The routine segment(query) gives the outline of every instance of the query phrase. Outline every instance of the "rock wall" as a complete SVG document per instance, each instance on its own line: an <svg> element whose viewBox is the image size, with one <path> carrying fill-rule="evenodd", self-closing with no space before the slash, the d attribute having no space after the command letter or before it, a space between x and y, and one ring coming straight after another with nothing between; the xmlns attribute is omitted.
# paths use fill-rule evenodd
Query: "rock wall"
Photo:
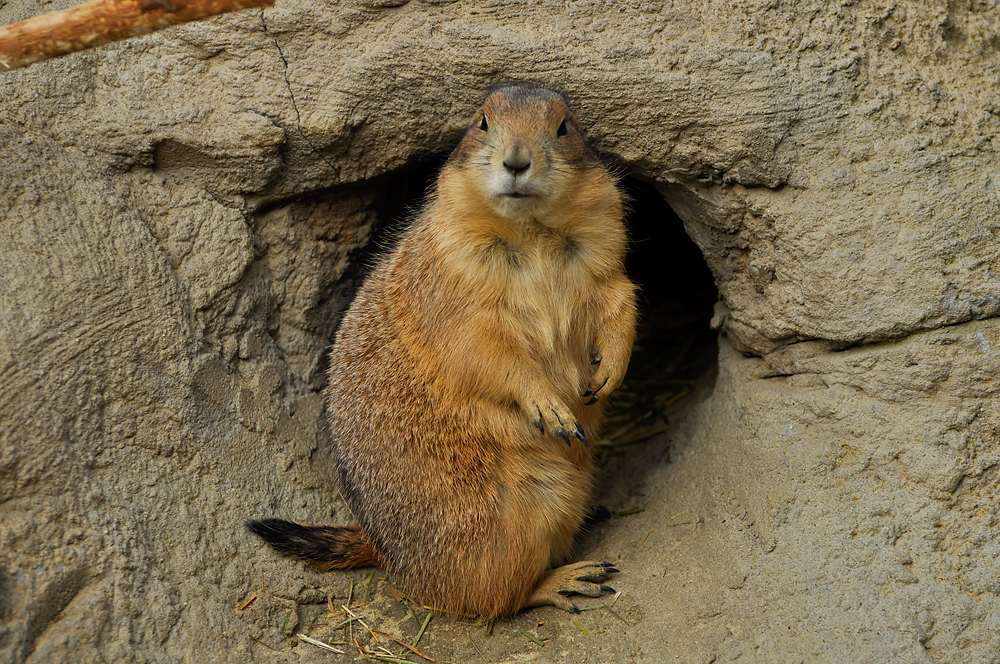
<svg viewBox="0 0 1000 664"><path fill-rule="evenodd" d="M1000 127L1000 10L995 3L607 3L578 0L558 3L304 2L248 11L0 74L0 656L0 661L287 661L304 657L286 648L299 613L276 627L269 613L323 602L337 580L277 562L241 529L245 517L276 513L310 522L350 519L328 478L321 405L322 352L362 270L370 237L402 212L409 168L449 149L489 82L515 77L564 89L602 154L655 183L702 249L720 290L715 324L723 333L717 379L699 401L689 403L673 435L677 458L634 486L660 501L636 521L665 536L673 506L692 500L681 488L706 487L698 505L713 525L669 555L676 565L715 564L688 592L641 572L661 565L662 549L628 549L628 525L615 528L599 546L628 557L633 576L624 576L642 616L612 647L654 661L666 653L755 661L1000 661L996 508L1000 191L996 141ZM70 3L0 2L0 22L11 22ZM270 594L246 611L234 611L264 575ZM692 614L654 612L666 595L700 608ZM586 649L578 661L609 661ZM688 637L662 637L666 625Z"/></svg>

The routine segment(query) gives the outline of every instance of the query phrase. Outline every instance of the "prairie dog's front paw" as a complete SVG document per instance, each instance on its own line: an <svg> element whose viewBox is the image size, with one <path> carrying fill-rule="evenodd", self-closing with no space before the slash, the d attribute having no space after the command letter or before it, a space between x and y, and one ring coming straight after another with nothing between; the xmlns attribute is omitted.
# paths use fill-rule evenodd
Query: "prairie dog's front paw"
<svg viewBox="0 0 1000 664"><path fill-rule="evenodd" d="M585 404L590 405L597 402L600 398L608 396L612 392L622 383L627 367L627 358L624 362L619 358L603 356L597 353L593 362L597 365L596 370L589 384L587 391L583 393L583 397L592 397Z"/></svg>
<svg viewBox="0 0 1000 664"><path fill-rule="evenodd" d="M543 434L547 432L562 438L567 444L571 444L571 438L575 437L590 447L582 427L570 410L560 400L543 397L528 399L523 408L532 422Z"/></svg>

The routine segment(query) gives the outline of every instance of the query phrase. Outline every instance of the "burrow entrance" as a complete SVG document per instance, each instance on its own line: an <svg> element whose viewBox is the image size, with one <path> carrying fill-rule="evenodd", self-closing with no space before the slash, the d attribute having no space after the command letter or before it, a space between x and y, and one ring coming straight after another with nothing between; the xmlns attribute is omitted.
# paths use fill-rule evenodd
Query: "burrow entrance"
<svg viewBox="0 0 1000 664"><path fill-rule="evenodd" d="M605 418L601 452L604 458L624 454L628 447L654 439L667 428L667 409L692 393L696 380L714 367L717 360L717 335L709 326L718 294L714 279L699 248L687 234L682 222L653 185L630 176L623 183L631 199L630 210L626 220L631 240L626 266L629 277L639 285L638 298L640 317L632 358L624 383L614 394Z"/></svg>

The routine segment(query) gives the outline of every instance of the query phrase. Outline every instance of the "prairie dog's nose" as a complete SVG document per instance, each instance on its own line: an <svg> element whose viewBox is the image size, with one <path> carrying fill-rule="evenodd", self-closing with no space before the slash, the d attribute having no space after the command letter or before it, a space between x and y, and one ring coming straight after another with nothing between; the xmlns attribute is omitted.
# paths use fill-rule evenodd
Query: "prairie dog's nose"
<svg viewBox="0 0 1000 664"><path fill-rule="evenodd" d="M531 164L531 160L530 153L520 141L516 141L507 147L504 156L503 163L504 167L516 175L528 169Z"/></svg>

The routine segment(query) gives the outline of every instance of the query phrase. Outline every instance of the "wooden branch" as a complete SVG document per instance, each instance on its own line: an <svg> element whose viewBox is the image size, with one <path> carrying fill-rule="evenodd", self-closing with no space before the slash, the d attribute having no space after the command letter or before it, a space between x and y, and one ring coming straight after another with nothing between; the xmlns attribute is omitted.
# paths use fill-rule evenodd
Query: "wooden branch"
<svg viewBox="0 0 1000 664"><path fill-rule="evenodd" d="M96 0L87 4L0 27L0 71L22 67L40 61L135 36L147 34L173 25L202 19L219 14L256 6L271 6L275 0Z"/></svg>

